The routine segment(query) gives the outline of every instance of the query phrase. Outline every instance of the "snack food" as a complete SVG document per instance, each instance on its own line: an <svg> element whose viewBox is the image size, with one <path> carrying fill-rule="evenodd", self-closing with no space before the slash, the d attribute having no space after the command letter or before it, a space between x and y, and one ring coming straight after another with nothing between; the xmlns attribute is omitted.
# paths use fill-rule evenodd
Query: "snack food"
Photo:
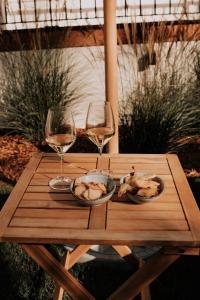
<svg viewBox="0 0 200 300"><path fill-rule="evenodd" d="M101 195L105 195L108 193L107 188L107 186L103 183L87 182L81 182L75 181L75 183L74 194L79 198L89 200L94 200L98 199L103 196Z"/></svg>
<svg viewBox="0 0 200 300"><path fill-rule="evenodd" d="M88 174L78 177L70 183L70 190L72 194L78 201L81 205L88 206L96 206L105 203L111 199L114 193L116 188L116 184L114 180L110 177L106 175L99 173L88 173Z"/></svg>
<svg viewBox="0 0 200 300"><path fill-rule="evenodd" d="M152 197L157 196L159 192L160 184L158 181L154 180L155 176L151 176L145 175L147 176L135 174L131 174L125 177L124 181L125 182L121 184L118 192L118 196L120 197L128 192L130 192L134 195L140 196L143 197Z"/></svg>

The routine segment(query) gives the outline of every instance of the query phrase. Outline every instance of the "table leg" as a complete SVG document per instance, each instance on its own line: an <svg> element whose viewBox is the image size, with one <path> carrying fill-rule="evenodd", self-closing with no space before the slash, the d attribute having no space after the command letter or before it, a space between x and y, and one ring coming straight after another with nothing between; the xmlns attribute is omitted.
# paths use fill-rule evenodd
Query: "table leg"
<svg viewBox="0 0 200 300"><path fill-rule="evenodd" d="M112 248L125 260L129 263L130 263L134 266L137 266L138 268L138 260L134 255L134 254L131 249L127 246L119 245L112 245Z"/></svg>
<svg viewBox="0 0 200 300"><path fill-rule="evenodd" d="M141 300L151 300L151 297L150 286L148 285L142 289L141 292ZM146 262L142 259L140 259L139 262L139 267L142 268L142 267L145 263Z"/></svg>
<svg viewBox="0 0 200 300"><path fill-rule="evenodd" d="M117 245L118 246L114 245L112 246L119 255L129 263L133 265L141 268L145 263L146 262L142 259L137 259L137 258L134 254L132 250L127 246ZM141 300L151 300L150 288L151 287L147 286L141 291Z"/></svg>
<svg viewBox="0 0 200 300"><path fill-rule="evenodd" d="M76 246L74 250L69 252L69 260L68 264L67 269L69 269L75 264L76 264L79 259L90 249L92 245L79 245L77 246Z"/></svg>
<svg viewBox="0 0 200 300"><path fill-rule="evenodd" d="M179 255L166 255L159 253L148 259L148 261L143 264L140 269L136 272L123 284L107 299L109 300L131 300L137 296L142 290L152 282L169 266L181 256Z"/></svg>
<svg viewBox="0 0 200 300"><path fill-rule="evenodd" d="M75 248L73 251L67 251L63 258L62 263L66 270L68 270L78 261L80 257L86 253L90 248L92 246L88 245L80 245L76 247ZM62 287L58 285L56 285L54 296L54 300L62 300L63 298L63 293L64 291Z"/></svg>
<svg viewBox="0 0 200 300"><path fill-rule="evenodd" d="M69 295L72 299L77 300L95 300L95 298L79 283L77 279L76 279L71 275L69 271L67 271L61 263L57 261L54 257L44 246L40 245L27 245L23 244L22 247L33 260L46 272L54 279L56 283L64 289Z"/></svg>
<svg viewBox="0 0 200 300"><path fill-rule="evenodd" d="M56 285L54 295L53 300L61 300L63 299L64 289L60 286L57 284ZM69 262L69 252L65 252L67 253L63 256L62 262L61 262L62 264L65 268L66 270Z"/></svg>

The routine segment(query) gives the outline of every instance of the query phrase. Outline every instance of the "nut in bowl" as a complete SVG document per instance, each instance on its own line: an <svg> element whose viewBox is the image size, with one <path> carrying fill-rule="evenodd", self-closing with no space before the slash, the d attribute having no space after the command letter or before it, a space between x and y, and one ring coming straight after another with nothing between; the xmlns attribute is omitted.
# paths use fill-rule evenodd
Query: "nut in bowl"
<svg viewBox="0 0 200 300"><path fill-rule="evenodd" d="M88 206L99 205L108 201L112 196L115 190L116 186L116 185L113 179L112 179L108 176L100 174L89 174L77 178L71 183L70 188L71 191L74 196L78 199L81 204Z"/></svg>
<svg viewBox="0 0 200 300"><path fill-rule="evenodd" d="M118 192L118 196L120 197L125 194L126 194L129 199L137 204L144 203L152 201L156 199L160 196L164 189L164 184L161 178L155 175L151 175L142 173L136 173L134 174L128 174L125 176L121 177L120 182L120 187Z"/></svg>

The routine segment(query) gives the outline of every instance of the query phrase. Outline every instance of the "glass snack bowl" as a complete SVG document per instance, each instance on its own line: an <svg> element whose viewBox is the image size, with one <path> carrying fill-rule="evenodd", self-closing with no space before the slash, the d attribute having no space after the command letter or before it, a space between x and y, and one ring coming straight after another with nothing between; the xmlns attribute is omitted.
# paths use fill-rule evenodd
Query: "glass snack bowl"
<svg viewBox="0 0 200 300"><path fill-rule="evenodd" d="M112 197L114 193L116 188L116 184L114 180L109 176L101 174L96 174L90 173L92 174L85 175L77 178L73 181L72 182L70 186L70 190L74 197L78 200L80 204L87 206L93 206L102 204L106 202ZM92 196L92 199L89 197ZM102 189L102 194L101 192Z"/></svg>

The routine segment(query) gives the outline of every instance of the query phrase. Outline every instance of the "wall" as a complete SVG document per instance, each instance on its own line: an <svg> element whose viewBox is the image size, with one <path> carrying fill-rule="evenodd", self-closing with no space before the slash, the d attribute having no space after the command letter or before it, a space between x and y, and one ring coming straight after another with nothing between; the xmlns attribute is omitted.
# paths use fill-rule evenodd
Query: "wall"
<svg viewBox="0 0 200 300"><path fill-rule="evenodd" d="M182 80L186 82L192 78L192 69L194 62L194 56L195 52L199 47L199 42L183 42L185 43L178 42L174 43L153 44L154 51L157 55L157 65L147 65L145 71L139 72L138 69L138 60L145 55L150 47L150 45L145 46L143 45L137 46L137 56L135 48L126 45L122 48L118 46L118 59L119 71L118 75L119 91L119 100L120 106L126 101L126 97L138 82L142 83L144 77L150 80L155 77L155 73L164 72L170 72L171 68L176 68L182 77ZM75 71L77 72L76 83L79 82L83 86L82 93L84 93L80 100L74 101L73 107L77 124L77 127L84 127L85 119L88 106L91 101L97 101L95 102L105 101L105 86L104 82L105 78L104 71L104 51L103 47L91 47L85 48L68 48L63 50L63 65L67 64L68 58L73 59L75 66ZM15 53L10 53L10 55L18 55ZM3 74L1 74L1 80L3 80Z"/></svg>

